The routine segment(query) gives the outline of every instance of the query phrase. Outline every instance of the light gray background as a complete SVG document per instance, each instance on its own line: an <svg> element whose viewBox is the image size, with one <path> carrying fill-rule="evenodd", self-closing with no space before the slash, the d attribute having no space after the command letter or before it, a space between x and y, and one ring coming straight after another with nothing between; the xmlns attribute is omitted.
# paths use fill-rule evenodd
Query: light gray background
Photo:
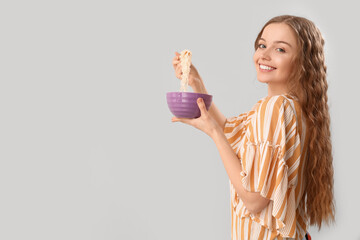
<svg viewBox="0 0 360 240"><path fill-rule="evenodd" d="M328 67L329 98L335 174L336 224L317 232L316 228L309 228L314 239L360 239L359 220L359 127L358 120L359 90L359 26L360 18L355 1L220 1L98 1L66 1L1 1L0 12L0 240L40 239L125 239L173 240L192 239L230 239L230 205L228 178L214 143L207 135L192 127L181 123L171 123L172 115L167 107L165 93L180 90L180 81L175 77L171 62L175 52L190 49L193 53L193 64L197 67L218 107L228 118L250 110L257 100L267 95L267 86L258 82L252 60L254 39L265 22L276 15L289 14L307 17L319 27L325 39L326 63Z"/></svg>

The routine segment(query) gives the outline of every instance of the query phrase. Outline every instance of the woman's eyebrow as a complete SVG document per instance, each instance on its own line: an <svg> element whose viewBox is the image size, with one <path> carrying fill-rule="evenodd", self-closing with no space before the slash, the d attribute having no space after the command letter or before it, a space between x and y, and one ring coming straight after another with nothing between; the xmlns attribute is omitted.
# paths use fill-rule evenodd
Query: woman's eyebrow
<svg viewBox="0 0 360 240"><path fill-rule="evenodd" d="M290 44L284 41L274 41L274 43L282 43L286 44L291 47L292 47ZM267 41L263 38L258 39L261 40L262 40L266 42Z"/></svg>

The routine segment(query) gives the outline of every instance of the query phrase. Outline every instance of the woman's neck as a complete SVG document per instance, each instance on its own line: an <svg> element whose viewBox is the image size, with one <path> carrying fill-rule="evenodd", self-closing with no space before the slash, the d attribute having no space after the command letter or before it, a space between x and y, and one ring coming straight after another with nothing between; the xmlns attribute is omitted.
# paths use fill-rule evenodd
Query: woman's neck
<svg viewBox="0 0 360 240"><path fill-rule="evenodd" d="M270 97L278 95L287 94L288 92L288 90L286 86L278 84L277 85L271 84L271 86L268 82L268 96Z"/></svg>

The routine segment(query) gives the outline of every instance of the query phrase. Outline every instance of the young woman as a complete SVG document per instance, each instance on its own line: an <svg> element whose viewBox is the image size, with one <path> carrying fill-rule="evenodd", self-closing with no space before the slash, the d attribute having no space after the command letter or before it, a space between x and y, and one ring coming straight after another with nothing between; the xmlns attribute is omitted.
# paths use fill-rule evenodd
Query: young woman
<svg viewBox="0 0 360 240"><path fill-rule="evenodd" d="M250 111L231 118L226 118L213 103L207 112L201 97L197 100L202 115L196 119L173 118L172 122L182 122L193 126L204 132L212 138L218 149L229 179L231 196L232 240L279 239L311 239L307 231L309 225L317 225L320 230L322 222L331 223L334 219L332 148L330 136L330 119L328 109L326 70L323 48L324 41L320 32L313 22L301 17L286 15L271 18L264 26L255 40L255 52L253 58L258 80L268 85L268 95L257 102ZM188 83L196 93L208 93L196 68L192 64ZM177 78L181 79L181 68L179 60L179 52L175 54L173 64Z"/></svg>

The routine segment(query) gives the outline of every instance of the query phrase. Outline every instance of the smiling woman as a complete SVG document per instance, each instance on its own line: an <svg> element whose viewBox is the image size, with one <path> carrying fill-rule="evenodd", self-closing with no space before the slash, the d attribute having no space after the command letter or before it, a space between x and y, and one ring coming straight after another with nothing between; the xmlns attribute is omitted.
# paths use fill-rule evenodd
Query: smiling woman
<svg viewBox="0 0 360 240"><path fill-rule="evenodd" d="M286 23L272 23L265 28L257 43L256 51L253 58L257 72L257 79L261 82L268 84L268 95L271 96L289 92L286 85L289 76L294 67L294 60L298 52L298 46L295 32Z"/></svg>
<svg viewBox="0 0 360 240"><path fill-rule="evenodd" d="M255 41L255 52L253 58L258 80L268 85L268 95L257 102L251 110L234 117L226 118L213 103L207 112L203 101L199 99L198 104L202 115L196 119L173 118L173 122L182 122L193 126L209 135L215 143L229 178L231 201L231 240L311 239L307 232L309 225L316 225L321 228L322 222L329 223L334 220L333 179L333 173L330 131L330 120L327 102L327 83L323 49L324 41L318 28L309 19L288 15L274 17L268 21L259 33ZM192 89L196 92L208 94L202 79L192 64L189 79ZM178 56L173 59L174 68L178 69ZM181 73L177 72L176 76L180 79Z"/></svg>

